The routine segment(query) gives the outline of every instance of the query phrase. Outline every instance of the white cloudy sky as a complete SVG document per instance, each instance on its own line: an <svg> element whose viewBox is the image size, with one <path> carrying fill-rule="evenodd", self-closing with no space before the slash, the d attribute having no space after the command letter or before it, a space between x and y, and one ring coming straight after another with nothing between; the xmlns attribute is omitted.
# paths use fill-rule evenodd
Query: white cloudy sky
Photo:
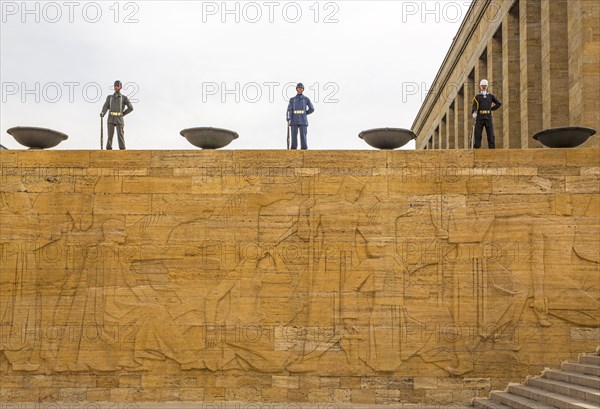
<svg viewBox="0 0 600 409"><path fill-rule="evenodd" d="M0 142L8 148L21 148L5 130L15 126L41 126L65 132L70 138L54 149L99 149L100 120L98 115L115 79L122 80L136 110L126 118L126 141L128 149L194 149L179 133L184 127L209 126L234 130L241 136L227 148L236 149L285 149L287 99L295 93L293 83L304 82L306 95L313 100L316 110L309 118L309 149L370 149L357 135L362 130L383 127L410 128L426 93L469 7L470 0L414 1L285 1L70 1L42 2L2 1L0 73L2 88Z"/></svg>

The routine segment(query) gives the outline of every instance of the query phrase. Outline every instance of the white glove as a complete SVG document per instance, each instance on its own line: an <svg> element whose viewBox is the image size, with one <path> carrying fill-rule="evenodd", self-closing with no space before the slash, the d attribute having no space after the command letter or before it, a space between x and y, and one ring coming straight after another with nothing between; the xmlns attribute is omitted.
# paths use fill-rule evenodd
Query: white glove
<svg viewBox="0 0 600 409"><path fill-rule="evenodd" d="M474 111L472 115L473 119L476 119L477 115L476 111L475 113Z"/></svg>

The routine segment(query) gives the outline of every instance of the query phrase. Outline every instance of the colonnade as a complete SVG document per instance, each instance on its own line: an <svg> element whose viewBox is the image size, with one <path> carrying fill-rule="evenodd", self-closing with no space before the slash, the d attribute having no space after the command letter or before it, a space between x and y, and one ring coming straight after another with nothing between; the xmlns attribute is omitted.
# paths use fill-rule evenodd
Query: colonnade
<svg viewBox="0 0 600 409"><path fill-rule="evenodd" d="M594 0L476 0L462 26L432 88L437 91L445 87L444 99L434 92L426 99L412 128L417 135L417 149L462 149L467 147L473 124L471 109L473 98L477 91L480 79L487 78L489 82L489 91L503 102L502 108L494 112L494 124L497 148L538 148L542 145L531 136L544 129L575 125L592 127L599 131L600 59L599 27L600 7ZM598 137L590 139L586 145L599 146ZM467 37L469 44L455 44ZM484 135L482 148L488 147Z"/></svg>

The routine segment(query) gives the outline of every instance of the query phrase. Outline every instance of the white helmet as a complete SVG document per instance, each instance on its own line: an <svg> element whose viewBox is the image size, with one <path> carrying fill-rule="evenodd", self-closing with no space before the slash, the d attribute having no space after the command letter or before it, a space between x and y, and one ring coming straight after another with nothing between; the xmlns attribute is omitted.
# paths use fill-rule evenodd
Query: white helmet
<svg viewBox="0 0 600 409"><path fill-rule="evenodd" d="M488 86L488 81L487 79L483 79L481 80L479 85L482 86Z"/></svg>

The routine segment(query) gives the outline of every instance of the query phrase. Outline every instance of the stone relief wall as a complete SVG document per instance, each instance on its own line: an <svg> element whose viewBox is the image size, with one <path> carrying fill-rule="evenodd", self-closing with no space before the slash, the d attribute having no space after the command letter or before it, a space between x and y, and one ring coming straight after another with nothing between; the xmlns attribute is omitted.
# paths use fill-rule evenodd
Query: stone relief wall
<svg viewBox="0 0 600 409"><path fill-rule="evenodd" d="M3 151L2 156L0 339L3 401L101 400L118 401L203 400L368 403L421 402L461 403L581 352L595 349L600 343L600 150L594 149L478 152L180 152L59 152Z"/></svg>

